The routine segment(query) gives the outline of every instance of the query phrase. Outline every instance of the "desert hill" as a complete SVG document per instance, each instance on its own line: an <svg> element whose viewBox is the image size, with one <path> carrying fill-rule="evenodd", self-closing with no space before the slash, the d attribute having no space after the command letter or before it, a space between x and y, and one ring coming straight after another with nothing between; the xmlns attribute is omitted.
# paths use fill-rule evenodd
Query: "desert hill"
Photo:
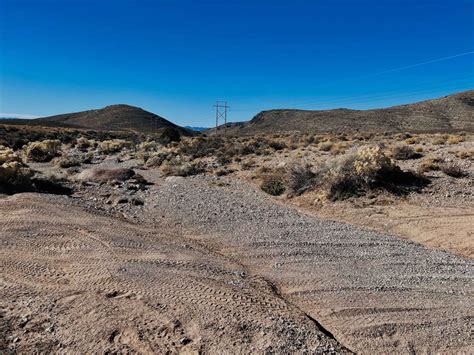
<svg viewBox="0 0 474 355"><path fill-rule="evenodd" d="M235 134L251 134L296 131L302 132L333 131L337 132L352 131L402 131L423 132L474 131L474 89L441 98L403 105L380 109L364 110L341 109L325 110L311 110L281 109L262 111L249 121L238 125L228 123L228 132Z"/></svg>
<svg viewBox="0 0 474 355"><path fill-rule="evenodd" d="M99 130L120 131L134 131L148 133L152 133L157 132L165 128L176 128L182 133L190 133L193 131L178 126L162 117L137 107L120 104L103 107L105 108L72 113L62 114L53 116L40 118L34 121L38 124L46 124L63 125L67 127L76 127Z"/></svg>

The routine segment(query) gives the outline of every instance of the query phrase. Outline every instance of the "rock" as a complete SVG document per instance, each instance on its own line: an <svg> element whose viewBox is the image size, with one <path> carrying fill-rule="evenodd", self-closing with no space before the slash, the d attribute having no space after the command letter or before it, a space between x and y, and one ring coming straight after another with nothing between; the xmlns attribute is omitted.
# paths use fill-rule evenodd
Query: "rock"
<svg viewBox="0 0 474 355"><path fill-rule="evenodd" d="M184 337L180 339L179 342L180 344L185 345L186 345L192 342L192 340L191 339L187 337Z"/></svg>
<svg viewBox="0 0 474 355"><path fill-rule="evenodd" d="M99 183L115 181L119 182L128 180L137 175L132 169L121 168L109 169L99 169L95 168L93 169L87 169L78 174L76 178L80 181L93 182Z"/></svg>
<svg viewBox="0 0 474 355"><path fill-rule="evenodd" d="M115 204L115 205L120 204L128 203L129 202L128 198L124 197L120 197L116 199Z"/></svg>
<svg viewBox="0 0 474 355"><path fill-rule="evenodd" d="M134 198L133 200L132 198L132 202L131 200L132 205L137 206L142 206L144 205L144 201L140 199Z"/></svg>

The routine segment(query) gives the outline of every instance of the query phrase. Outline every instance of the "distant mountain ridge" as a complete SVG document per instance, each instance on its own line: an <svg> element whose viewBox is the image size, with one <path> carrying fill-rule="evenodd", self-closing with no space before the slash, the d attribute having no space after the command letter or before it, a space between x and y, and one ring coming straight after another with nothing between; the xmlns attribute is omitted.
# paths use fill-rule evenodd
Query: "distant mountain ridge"
<svg viewBox="0 0 474 355"><path fill-rule="evenodd" d="M254 116L250 121L237 123L229 123L226 130L231 134L259 134L291 132L334 132L365 131L386 132L400 131L423 132L435 131L439 132L450 131L474 131L474 89L436 99L409 104L380 109L364 110L341 109L327 110L310 110L282 109L263 111ZM210 129L209 134L214 130Z"/></svg>
<svg viewBox="0 0 474 355"><path fill-rule="evenodd" d="M146 133L150 133L157 132L166 128L175 128L183 134L191 134L192 131L179 126L171 122L160 116L137 107L123 104L105 106L104 108L84 111L80 112L63 114L39 118L35 120L37 124L46 123L52 123L55 125L63 125L69 127L74 127L100 130L119 131L132 131Z"/></svg>
<svg viewBox="0 0 474 355"><path fill-rule="evenodd" d="M210 129L207 127L200 127L188 126L183 127L189 129L200 132L203 131Z"/></svg>

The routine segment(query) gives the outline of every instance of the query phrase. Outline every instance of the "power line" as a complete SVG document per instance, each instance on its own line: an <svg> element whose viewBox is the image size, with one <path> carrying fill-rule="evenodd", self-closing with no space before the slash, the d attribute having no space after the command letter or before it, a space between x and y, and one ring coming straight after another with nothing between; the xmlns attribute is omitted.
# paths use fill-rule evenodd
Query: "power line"
<svg viewBox="0 0 474 355"><path fill-rule="evenodd" d="M390 69L376 73L365 76L366 77L379 75L407 69L415 67L424 65L443 61L463 56L469 55L474 53L474 51L470 51L468 52L462 53L449 56L445 57L438 58L422 62L404 66Z"/></svg>
<svg viewBox="0 0 474 355"><path fill-rule="evenodd" d="M359 80L399 71L421 66L428 64L435 63L452 59L460 57L474 54L474 51L465 52L443 57L433 59L404 66L389 69L379 72L371 73L358 76L348 77L337 80L332 82L328 85L320 85L315 88L325 89L329 87L333 87L338 84L346 82L352 80ZM286 106L301 105L306 103L311 104L315 102L308 102L308 100L300 100L282 105L280 103L276 103L272 105ZM470 74L472 75L472 71Z"/></svg>
<svg viewBox="0 0 474 355"><path fill-rule="evenodd" d="M454 85L474 84L474 74L470 74L465 76L432 82L424 82L422 86L417 87L416 90L406 91L408 90L399 89L386 91L381 94L366 94L354 96L354 95L323 100L313 101L301 101L298 103L287 104L281 105L281 108L290 108L297 105L300 106L317 105L318 107L338 104L359 103L369 102L373 100L380 100L386 98L392 98L409 96L412 94L421 93L432 93L439 89L445 88ZM245 108L246 107L233 110L234 112L243 111L253 111L254 109L249 107Z"/></svg>

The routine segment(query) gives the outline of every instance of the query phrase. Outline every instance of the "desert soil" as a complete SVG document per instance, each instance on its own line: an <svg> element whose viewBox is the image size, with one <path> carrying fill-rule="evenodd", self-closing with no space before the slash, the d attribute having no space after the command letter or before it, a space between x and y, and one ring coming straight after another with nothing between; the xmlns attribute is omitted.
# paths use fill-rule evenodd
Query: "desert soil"
<svg viewBox="0 0 474 355"><path fill-rule="evenodd" d="M391 353L424 352L473 353L472 331L474 311L473 261L444 251L432 249L408 240L311 215L267 196L252 185L235 179L204 176L162 179L152 170L140 172L153 184L148 190L134 192L135 198L145 204L112 204L114 188L108 185L90 185L71 197L28 193L2 197L0 201L0 261L2 270L0 282L1 317L0 322L2 351L83 353L88 352L200 352L211 353L234 352L326 352Z"/></svg>

